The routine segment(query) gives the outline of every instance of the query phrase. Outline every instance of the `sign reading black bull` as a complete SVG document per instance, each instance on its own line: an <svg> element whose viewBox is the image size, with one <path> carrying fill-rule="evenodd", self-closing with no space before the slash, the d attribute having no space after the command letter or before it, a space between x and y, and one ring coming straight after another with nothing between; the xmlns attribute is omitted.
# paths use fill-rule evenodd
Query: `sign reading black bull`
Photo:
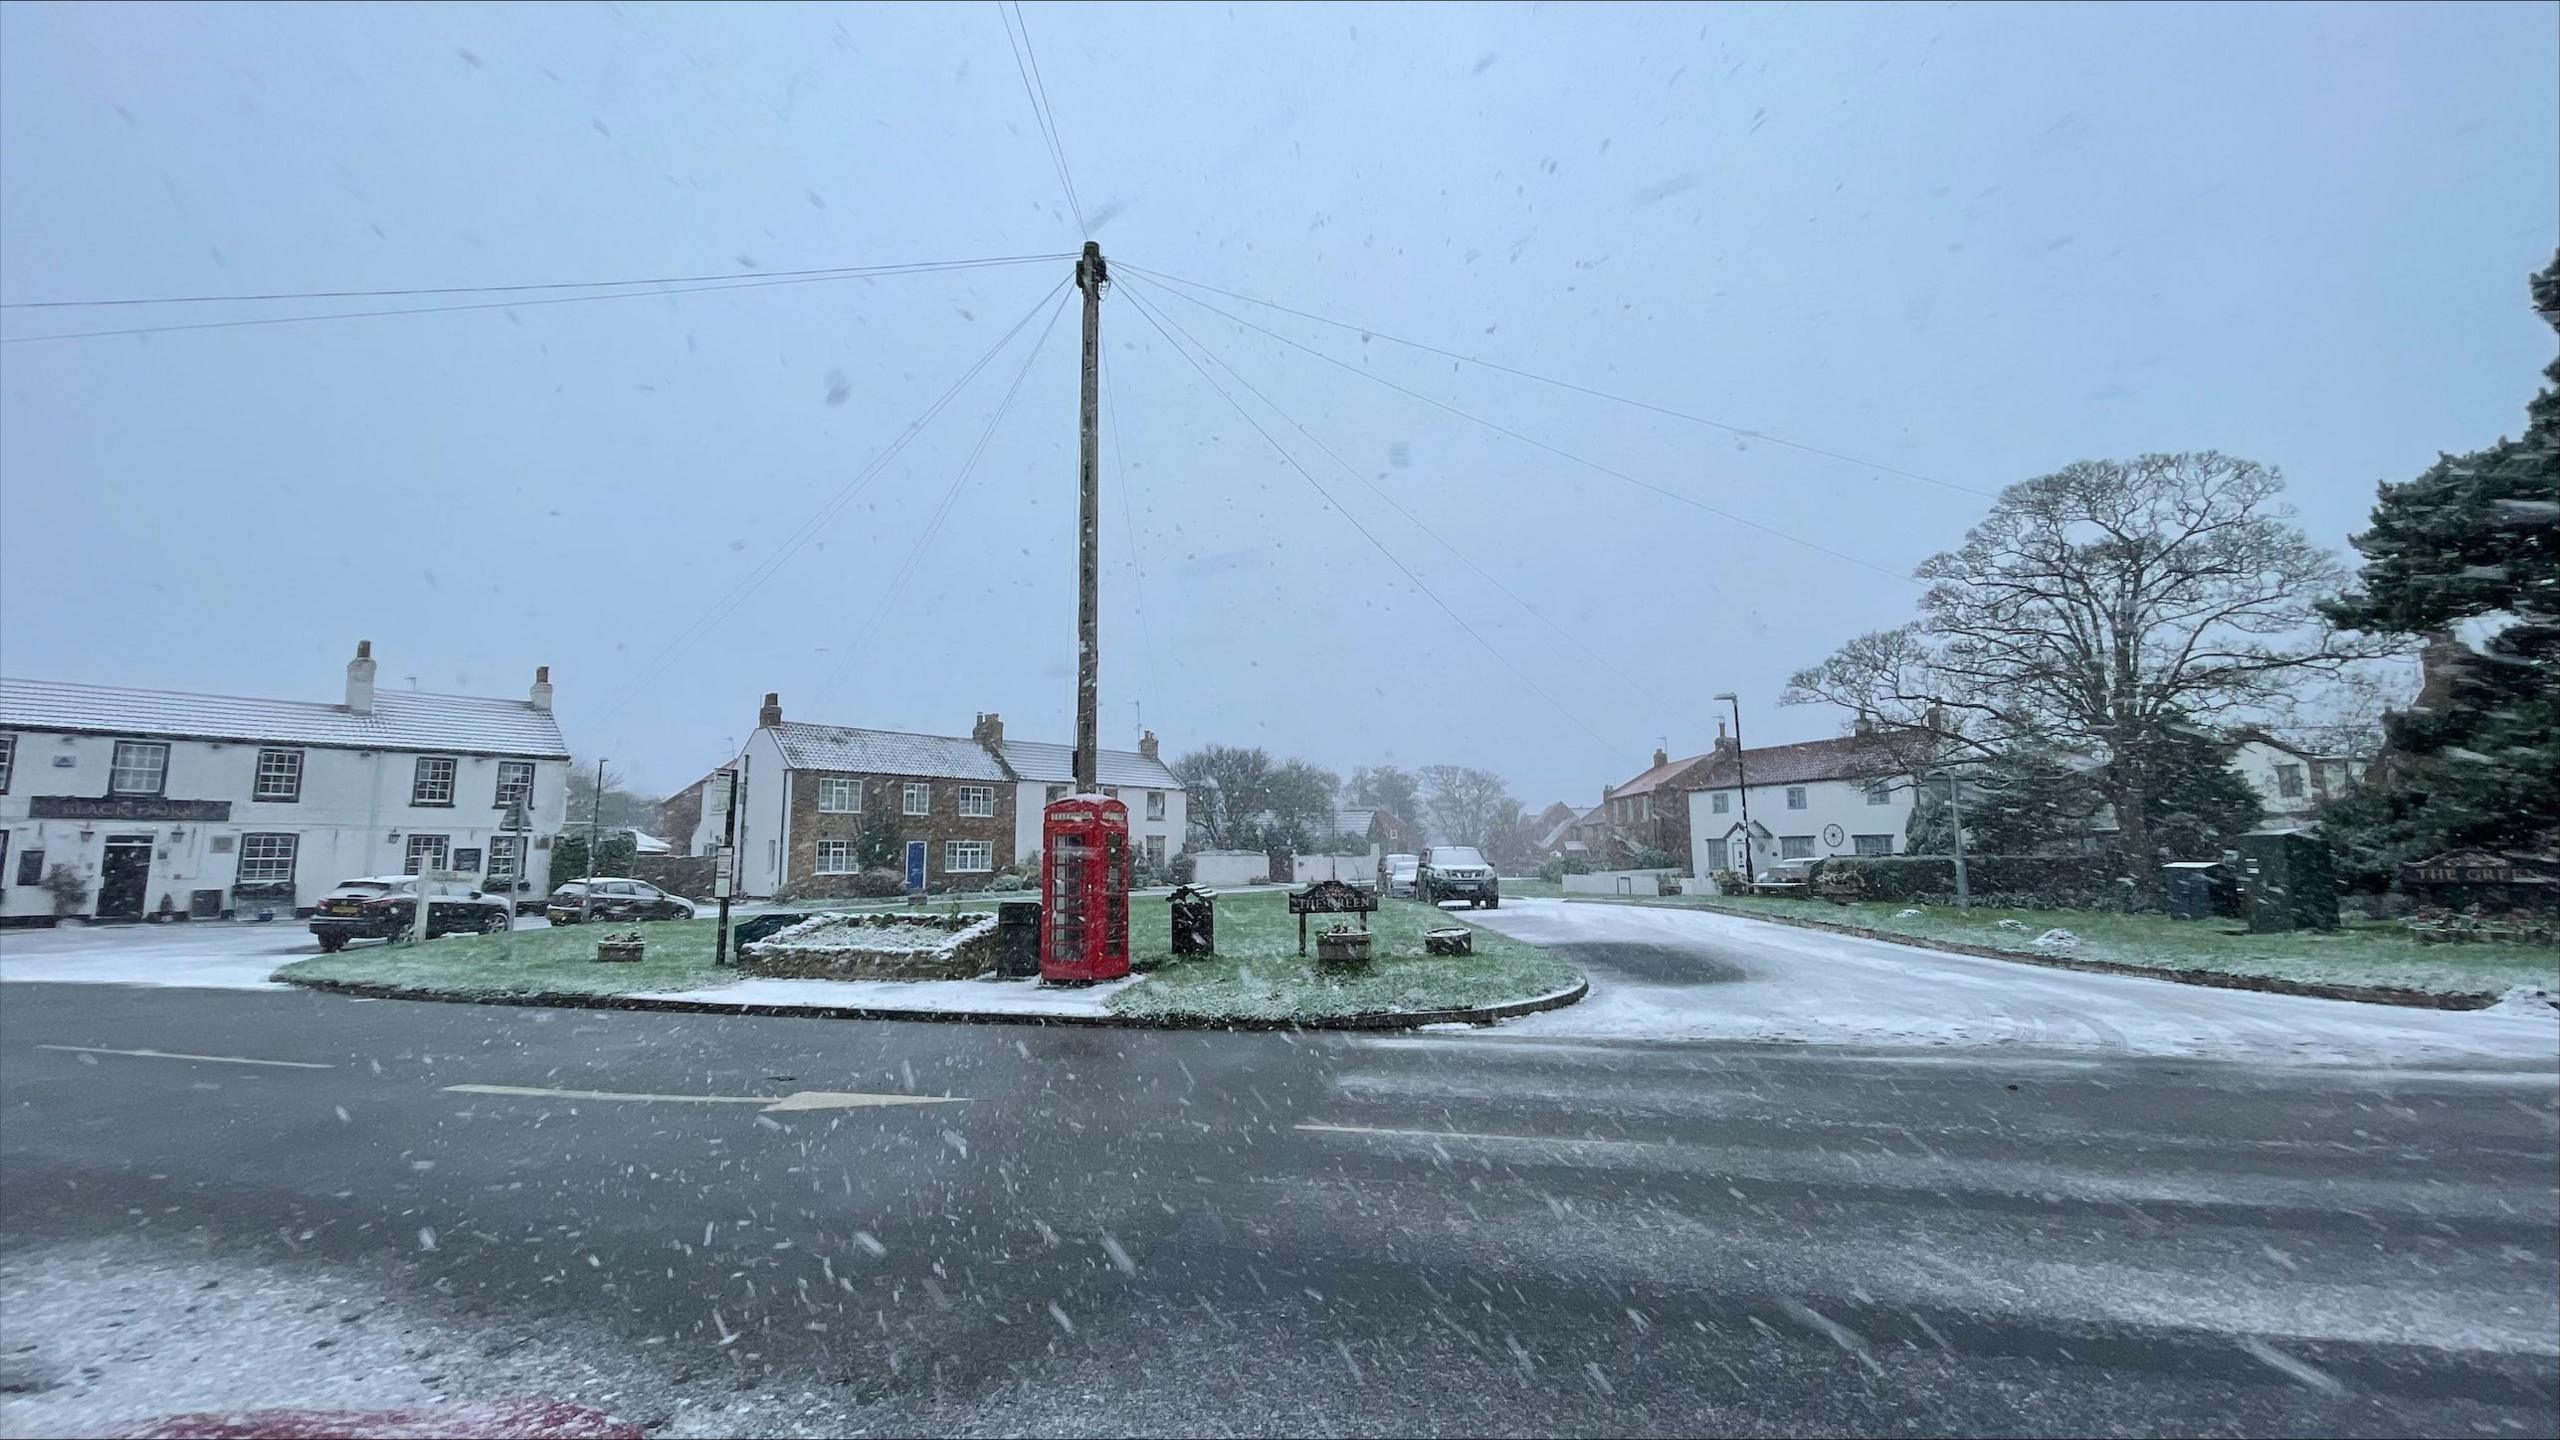
<svg viewBox="0 0 2560 1440"><path fill-rule="evenodd" d="M1307 954L1307 916L1311 914L1372 913L1380 908L1376 890L1337 880L1323 880L1288 895L1288 910L1299 918L1299 955Z"/></svg>

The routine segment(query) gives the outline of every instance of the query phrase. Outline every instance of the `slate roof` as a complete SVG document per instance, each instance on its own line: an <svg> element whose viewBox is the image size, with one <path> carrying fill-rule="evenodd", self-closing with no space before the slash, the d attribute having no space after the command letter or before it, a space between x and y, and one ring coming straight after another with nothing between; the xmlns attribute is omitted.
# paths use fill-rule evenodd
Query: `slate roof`
<svg viewBox="0 0 2560 1440"><path fill-rule="evenodd" d="M1686 768L1707 757L1703 756L1671 759L1646 771L1622 785L1612 788L1609 793L1612 798L1640 795L1648 793Z"/></svg>
<svg viewBox="0 0 2560 1440"><path fill-rule="evenodd" d="M1897 763L1890 746L1877 737L1854 735L1785 745L1747 749L1740 756L1740 777L1754 787L1800 784L1832 780L1869 780L1899 773L1907 767ZM1731 756L1715 756L1692 777L1687 789L1730 789L1738 785L1736 764Z"/></svg>
<svg viewBox="0 0 2560 1440"><path fill-rule="evenodd" d="M993 781L1014 779L983 746L966 737L948 737L785 721L772 729L789 768Z"/></svg>
<svg viewBox="0 0 2560 1440"><path fill-rule="evenodd" d="M379 690L371 714L358 714L337 703L211 695L38 680L0 679L0 728L159 738L220 740L340 748L399 750L566 759L569 752L553 714L523 700Z"/></svg>
<svg viewBox="0 0 2560 1440"><path fill-rule="evenodd" d="M1097 756L1097 784L1111 786L1180 790L1185 787L1160 760L1151 760L1138 753L1102 749ZM1023 780L1056 783L1073 783L1071 745L1009 740L1001 744L1005 761Z"/></svg>

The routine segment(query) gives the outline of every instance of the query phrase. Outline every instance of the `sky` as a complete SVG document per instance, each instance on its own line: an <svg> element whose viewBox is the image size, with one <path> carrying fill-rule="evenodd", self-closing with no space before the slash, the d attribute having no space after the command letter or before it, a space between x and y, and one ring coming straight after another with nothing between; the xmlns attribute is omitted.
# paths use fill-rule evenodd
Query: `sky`
<svg viewBox="0 0 2560 1440"><path fill-rule="evenodd" d="M1077 364L1069 255L1090 233L1116 268L1104 305L1102 724L1107 745L1260 745L1327 766L1480 764L1536 810L1710 744L1730 690L1752 745L1839 734L1847 716L1777 702L1787 677L1854 635L1912 618L1914 565L1958 541L2000 488L2077 460L2211 447L2280 467L2306 532L2343 552L2382 482L2515 431L2551 343L2523 288L2560 242L2560 24L2553 6L1022 6L1065 181L999 7L8 5L0 7L0 378L0 670L17 677L334 700L357 639L373 640L385 686L515 695L548 663L569 743L653 790L680 787L730 756L772 690L790 718L958 735L993 710L1016 738L1073 738ZM60 308L37 302L527 285L730 276L684 286ZM204 322L449 306L430 313L173 330ZM1017 262L825 279L790 272L985 260Z"/></svg>

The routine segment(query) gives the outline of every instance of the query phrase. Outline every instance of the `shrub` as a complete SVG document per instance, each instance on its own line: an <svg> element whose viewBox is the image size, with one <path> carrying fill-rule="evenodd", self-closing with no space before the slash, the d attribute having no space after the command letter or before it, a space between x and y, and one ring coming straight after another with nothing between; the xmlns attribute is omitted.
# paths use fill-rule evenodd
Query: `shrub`
<svg viewBox="0 0 2560 1440"><path fill-rule="evenodd" d="M1551 882L1559 882L1565 875L1591 873L1592 867L1588 859L1581 855L1570 855L1549 859L1539 866L1538 873L1540 877Z"/></svg>
<svg viewBox="0 0 2560 1440"><path fill-rule="evenodd" d="M1682 858L1667 851L1651 847L1640 847L1635 852L1632 863L1628 868L1637 869L1665 869L1684 870L1687 864Z"/></svg>
<svg viewBox="0 0 2560 1440"><path fill-rule="evenodd" d="M1165 869L1170 883L1177 885L1192 884L1196 874L1196 861L1190 853L1186 852L1172 858Z"/></svg>
<svg viewBox="0 0 2560 1440"><path fill-rule="evenodd" d="M70 864L56 863L46 870L41 887L51 895L54 916L66 917L78 914L86 900L88 891L87 878Z"/></svg>
<svg viewBox="0 0 2560 1440"><path fill-rule="evenodd" d="M1967 888L1973 904L2012 908L2122 909L2130 891L2120 880L2113 860L2104 856L1970 856L1966 856ZM1832 887L1856 886L1854 894L1872 901L1946 903L1954 897L1954 862L1949 856L1838 857L1831 857L1823 867Z"/></svg>

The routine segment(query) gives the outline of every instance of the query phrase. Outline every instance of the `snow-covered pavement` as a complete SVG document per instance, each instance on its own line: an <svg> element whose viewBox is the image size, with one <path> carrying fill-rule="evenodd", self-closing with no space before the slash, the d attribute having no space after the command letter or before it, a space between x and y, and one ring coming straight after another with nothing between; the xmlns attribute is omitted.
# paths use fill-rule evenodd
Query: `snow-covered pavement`
<svg viewBox="0 0 2560 1440"><path fill-rule="evenodd" d="M0 930L0 982L107 984L209 988L289 988L268 980L278 966L319 953L316 941L302 922L282 918L272 922L201 922L142 926L96 925L54 929Z"/></svg>
<svg viewBox="0 0 2560 1440"><path fill-rule="evenodd" d="M2144 1055L2362 1065L2457 1064L2560 1065L2560 1018L2508 1012L2449 1012L2216 989L2157 980L2059 970L1862 939L1697 910L1523 899L1468 918L1524 940L1558 949L1592 977L1592 994L1579 1005L1505 1023L1501 1035L1588 1038L1764 1040L1885 1047L2030 1046Z"/></svg>

